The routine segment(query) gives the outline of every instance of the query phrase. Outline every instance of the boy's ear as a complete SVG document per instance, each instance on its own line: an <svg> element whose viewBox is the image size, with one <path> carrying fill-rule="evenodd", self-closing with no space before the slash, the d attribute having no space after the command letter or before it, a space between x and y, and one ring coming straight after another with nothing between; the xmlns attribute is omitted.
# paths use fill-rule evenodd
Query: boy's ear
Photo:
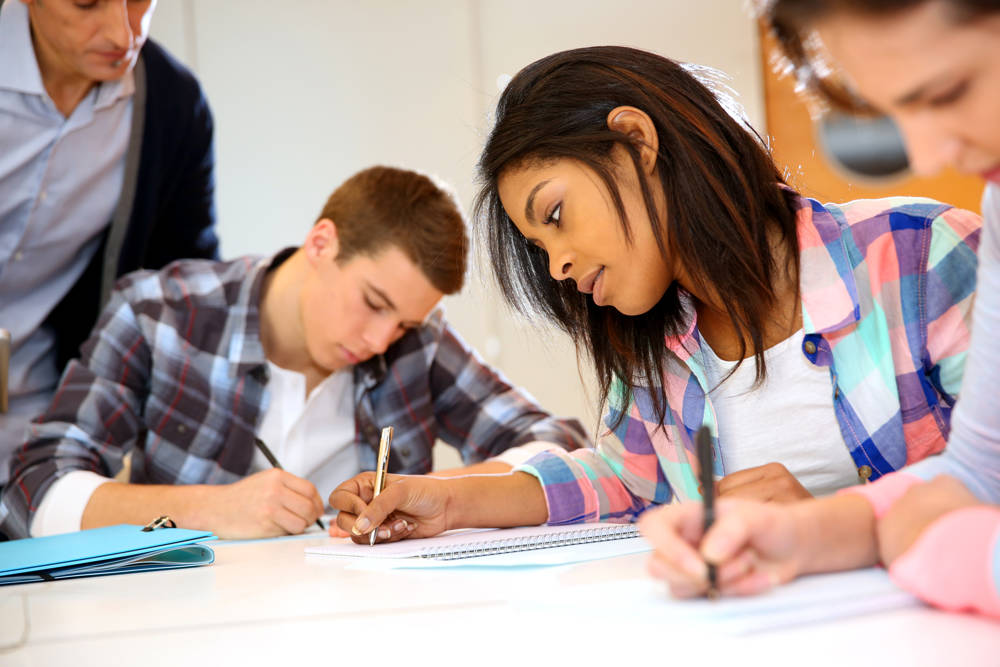
<svg viewBox="0 0 1000 667"><path fill-rule="evenodd" d="M655 171L658 148L658 135L652 119L644 112L636 107L626 106L619 106L609 112L607 122L609 129L627 135L634 145L639 148L643 167L647 174L651 174Z"/></svg>
<svg viewBox="0 0 1000 667"><path fill-rule="evenodd" d="M320 220L312 227L307 235L304 246L305 254L312 264L321 260L326 261L333 261L339 253L339 240L336 226L332 220L325 218Z"/></svg>

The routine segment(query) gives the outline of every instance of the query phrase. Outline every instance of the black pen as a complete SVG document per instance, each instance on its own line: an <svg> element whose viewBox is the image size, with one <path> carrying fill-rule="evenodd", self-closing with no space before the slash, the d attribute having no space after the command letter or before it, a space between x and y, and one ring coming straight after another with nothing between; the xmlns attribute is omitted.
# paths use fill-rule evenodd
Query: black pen
<svg viewBox="0 0 1000 667"><path fill-rule="evenodd" d="M258 437L254 437L254 442L257 447L272 466L277 469L284 470L283 466L281 465L273 454L263 441ZM321 521L321 520L317 518L316 523L322 530L326 531L327 529Z"/></svg>
<svg viewBox="0 0 1000 667"><path fill-rule="evenodd" d="M702 426L696 434L696 445L701 489L704 509L703 536L707 534L714 521L715 515L714 501L715 497L713 465L714 459L712 441L708 427ZM715 599L719 597L716 567L713 563L706 563L709 588L706 595L710 599Z"/></svg>

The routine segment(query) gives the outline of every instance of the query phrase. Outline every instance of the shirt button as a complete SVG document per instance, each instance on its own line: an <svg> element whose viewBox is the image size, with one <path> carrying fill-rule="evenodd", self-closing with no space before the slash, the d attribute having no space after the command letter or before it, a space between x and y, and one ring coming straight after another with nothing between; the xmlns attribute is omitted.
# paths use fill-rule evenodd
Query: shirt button
<svg viewBox="0 0 1000 667"><path fill-rule="evenodd" d="M834 397L835 399L839 398L839 387L835 387L834 392Z"/></svg>
<svg viewBox="0 0 1000 667"><path fill-rule="evenodd" d="M816 353L817 349L816 344L810 340L806 340L803 345L804 349L807 354L812 355Z"/></svg>
<svg viewBox="0 0 1000 667"><path fill-rule="evenodd" d="M13 259L16 261L21 261L23 257L23 251L18 251L13 255Z"/></svg>
<svg viewBox="0 0 1000 667"><path fill-rule="evenodd" d="M400 450L401 458L406 459L410 458L411 450L407 447L405 447Z"/></svg>
<svg viewBox="0 0 1000 667"><path fill-rule="evenodd" d="M862 482L867 482L873 473L872 468L868 465L863 465L858 468L858 476Z"/></svg>
<svg viewBox="0 0 1000 667"><path fill-rule="evenodd" d="M187 432L187 428L185 425L181 424L177 426L177 432L183 434Z"/></svg>
<svg viewBox="0 0 1000 667"><path fill-rule="evenodd" d="M44 202L47 198L47 194L44 190L39 193L39 197L38 198L40 202Z"/></svg>

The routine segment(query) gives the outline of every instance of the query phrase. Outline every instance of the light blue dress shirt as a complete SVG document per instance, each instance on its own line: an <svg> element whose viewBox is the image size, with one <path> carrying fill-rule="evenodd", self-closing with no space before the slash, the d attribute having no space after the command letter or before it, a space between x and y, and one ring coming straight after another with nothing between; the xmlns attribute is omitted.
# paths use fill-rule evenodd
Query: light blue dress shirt
<svg viewBox="0 0 1000 667"><path fill-rule="evenodd" d="M131 71L120 80L96 85L67 118L59 112L44 88L31 39L27 7L21 2L7 1L0 10L0 327L10 330L13 342L9 376L10 410L0 416L0 486L6 481L8 453L23 442L26 423L46 408L60 376L56 365L54 332L41 324L75 283L100 245L101 234L108 226L120 195L131 123L134 80Z"/></svg>

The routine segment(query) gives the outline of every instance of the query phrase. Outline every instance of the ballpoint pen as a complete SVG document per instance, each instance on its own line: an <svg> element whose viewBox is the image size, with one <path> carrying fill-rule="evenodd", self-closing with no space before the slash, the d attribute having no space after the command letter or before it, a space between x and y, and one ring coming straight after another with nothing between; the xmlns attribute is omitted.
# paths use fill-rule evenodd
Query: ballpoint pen
<svg viewBox="0 0 1000 667"><path fill-rule="evenodd" d="M379 495L384 488L386 480L389 454L391 441L393 436L393 427L389 426L382 429L376 467L376 475L373 493L373 500ZM372 547L375 543L379 527L375 526L371 531L369 541Z"/></svg>
<svg viewBox="0 0 1000 667"><path fill-rule="evenodd" d="M254 440L256 446L272 466L273 467L280 470L284 470L283 466L278 461L274 455L263 441L259 437L255 437ZM323 531L327 530L326 527L318 517L316 523Z"/></svg>
<svg viewBox="0 0 1000 667"><path fill-rule="evenodd" d="M714 483L713 448L709 428L703 425L696 434L696 445L699 468L699 478L701 489L704 509L703 536L707 534L713 523L715 511L714 506L715 494ZM715 599L719 597L716 566L712 563L707 563L708 588L707 595L708 599Z"/></svg>

